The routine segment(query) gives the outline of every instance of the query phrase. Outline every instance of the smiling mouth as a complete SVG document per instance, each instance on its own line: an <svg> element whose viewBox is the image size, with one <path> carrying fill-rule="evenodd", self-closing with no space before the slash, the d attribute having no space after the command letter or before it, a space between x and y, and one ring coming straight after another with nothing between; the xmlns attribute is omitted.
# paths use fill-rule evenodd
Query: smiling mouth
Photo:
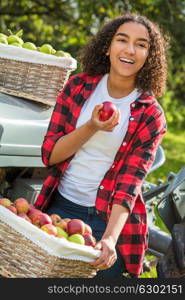
<svg viewBox="0 0 185 300"><path fill-rule="evenodd" d="M129 59L123 58L119 58L120 61L128 64L133 64L136 62L134 61Z"/></svg>

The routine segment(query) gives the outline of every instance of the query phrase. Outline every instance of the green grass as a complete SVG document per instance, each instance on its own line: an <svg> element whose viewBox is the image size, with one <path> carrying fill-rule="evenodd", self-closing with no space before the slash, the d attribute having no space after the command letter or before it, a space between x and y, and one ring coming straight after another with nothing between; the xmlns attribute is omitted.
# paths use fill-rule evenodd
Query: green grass
<svg viewBox="0 0 185 300"><path fill-rule="evenodd" d="M159 182L158 181L158 179L162 179L164 182L170 172L177 173L184 165L185 167L185 131L178 131L174 129L175 130L168 130L168 131L162 142L162 146L164 150L166 158L166 160L164 164L158 169L147 176L146 180L155 183ZM147 272L143 273L138 277L141 278L157 278L157 275L155 266L151 268L151 272ZM155 216L157 216L156 225L160 227L162 230L167 231L165 226L164 224L158 215ZM149 261L154 258L151 256L146 255L146 259Z"/></svg>
<svg viewBox="0 0 185 300"><path fill-rule="evenodd" d="M168 131L163 140L161 144L163 148L165 153L166 159L165 163L158 169L153 172L147 176L147 180L156 183L158 178L163 179L161 180L166 180L167 175L171 172L177 173L185 164L185 132L181 131L171 130L172 131Z"/></svg>
<svg viewBox="0 0 185 300"><path fill-rule="evenodd" d="M157 274L155 266L154 268L153 266L150 272L145 272L140 275L139 278L157 278Z"/></svg>

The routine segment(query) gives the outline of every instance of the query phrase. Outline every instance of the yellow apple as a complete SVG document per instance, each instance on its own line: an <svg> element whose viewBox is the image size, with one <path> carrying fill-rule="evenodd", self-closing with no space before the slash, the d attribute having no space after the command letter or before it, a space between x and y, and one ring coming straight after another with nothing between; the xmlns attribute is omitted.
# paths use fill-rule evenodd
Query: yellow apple
<svg viewBox="0 0 185 300"><path fill-rule="evenodd" d="M84 245L85 243L84 237L80 234L73 234L68 237L68 241L79 244Z"/></svg>
<svg viewBox="0 0 185 300"><path fill-rule="evenodd" d="M57 226L55 226L57 231L57 237L63 237L67 239L68 237L68 235L66 231L61 228Z"/></svg>

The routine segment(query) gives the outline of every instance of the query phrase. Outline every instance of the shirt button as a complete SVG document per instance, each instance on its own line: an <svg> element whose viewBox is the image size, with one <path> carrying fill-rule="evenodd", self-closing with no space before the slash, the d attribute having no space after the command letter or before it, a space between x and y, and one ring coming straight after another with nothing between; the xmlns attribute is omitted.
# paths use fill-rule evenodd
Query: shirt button
<svg viewBox="0 0 185 300"><path fill-rule="evenodd" d="M105 188L104 187L102 184L100 187L101 190Z"/></svg>
<svg viewBox="0 0 185 300"><path fill-rule="evenodd" d="M127 143L125 142L124 141L122 145L125 146L126 146Z"/></svg>
<svg viewBox="0 0 185 300"><path fill-rule="evenodd" d="M113 164L112 167L113 168L116 166Z"/></svg>
<svg viewBox="0 0 185 300"><path fill-rule="evenodd" d="M135 107L135 103L134 104L133 102L132 107Z"/></svg>
<svg viewBox="0 0 185 300"><path fill-rule="evenodd" d="M130 117L130 121L133 121L134 119L134 117Z"/></svg>

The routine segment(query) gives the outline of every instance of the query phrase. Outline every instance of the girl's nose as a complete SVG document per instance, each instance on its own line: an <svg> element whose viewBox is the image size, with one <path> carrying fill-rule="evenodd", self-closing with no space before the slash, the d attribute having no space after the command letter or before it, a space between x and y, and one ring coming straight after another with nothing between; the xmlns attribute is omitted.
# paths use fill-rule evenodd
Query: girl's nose
<svg viewBox="0 0 185 300"><path fill-rule="evenodd" d="M135 54L135 48L133 44L131 43L127 43L126 49L125 50L128 54L132 55Z"/></svg>

